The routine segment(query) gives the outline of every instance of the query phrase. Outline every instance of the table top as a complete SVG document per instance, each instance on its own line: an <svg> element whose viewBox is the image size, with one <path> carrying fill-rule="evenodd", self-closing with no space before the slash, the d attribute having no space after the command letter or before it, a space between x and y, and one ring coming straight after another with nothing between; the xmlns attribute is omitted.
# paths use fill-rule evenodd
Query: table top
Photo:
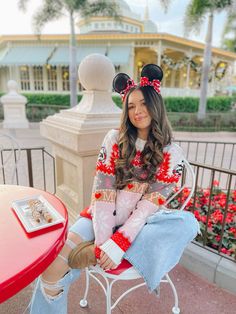
<svg viewBox="0 0 236 314"><path fill-rule="evenodd" d="M66 207L56 196L44 191L27 187L11 185L0 185L0 273L0 303L6 300L25 287L41 274L57 256L65 243L67 232L68 219ZM19 220L11 205L13 201L34 195L40 194L65 218L65 222L57 226L53 226L48 229L37 231L31 234L26 232Z"/></svg>

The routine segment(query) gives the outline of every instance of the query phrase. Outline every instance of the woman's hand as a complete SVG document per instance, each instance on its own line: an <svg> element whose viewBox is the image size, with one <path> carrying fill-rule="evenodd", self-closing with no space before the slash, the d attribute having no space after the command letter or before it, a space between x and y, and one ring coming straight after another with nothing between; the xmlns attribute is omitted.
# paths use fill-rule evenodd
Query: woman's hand
<svg viewBox="0 0 236 314"><path fill-rule="evenodd" d="M107 270L116 268L117 266L109 257L105 252L101 250L100 261L100 266L103 270Z"/></svg>

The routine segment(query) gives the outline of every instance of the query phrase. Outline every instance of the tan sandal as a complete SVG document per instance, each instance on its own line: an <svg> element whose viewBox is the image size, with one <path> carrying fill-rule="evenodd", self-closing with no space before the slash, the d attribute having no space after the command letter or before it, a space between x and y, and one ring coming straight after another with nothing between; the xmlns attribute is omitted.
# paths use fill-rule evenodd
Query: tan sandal
<svg viewBox="0 0 236 314"><path fill-rule="evenodd" d="M73 269L82 269L97 264L97 261L95 256L94 249L95 246L93 241L88 241L80 243L76 248L73 249L69 255L68 260L68 265Z"/></svg>

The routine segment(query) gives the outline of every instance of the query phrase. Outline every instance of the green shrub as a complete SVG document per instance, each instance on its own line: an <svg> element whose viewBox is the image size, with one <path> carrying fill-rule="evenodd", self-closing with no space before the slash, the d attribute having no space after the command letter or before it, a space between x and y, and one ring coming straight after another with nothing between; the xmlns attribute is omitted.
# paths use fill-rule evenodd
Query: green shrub
<svg viewBox="0 0 236 314"><path fill-rule="evenodd" d="M29 102L26 106L26 114L29 121L34 122L38 122L48 117L49 116L59 112L62 109L68 109L68 106L51 105L41 104L29 104Z"/></svg>
<svg viewBox="0 0 236 314"><path fill-rule="evenodd" d="M164 100L165 105L168 112L196 112L198 111L198 107L199 99L196 97L165 97Z"/></svg>
<svg viewBox="0 0 236 314"><path fill-rule="evenodd" d="M169 112L168 117L172 126L175 131L232 131L236 131L236 112L228 112L224 113L220 112L212 113L206 113L206 119L199 121L197 118L197 113L177 113Z"/></svg>
<svg viewBox="0 0 236 314"><path fill-rule="evenodd" d="M208 98L207 103L207 111L210 112L225 112L230 111L230 110L232 106L233 100L234 102L234 97L218 96L216 97L212 97Z"/></svg>
<svg viewBox="0 0 236 314"><path fill-rule="evenodd" d="M168 112L182 112L193 113L198 111L199 98L195 97L165 97L164 100L165 105ZM50 94L28 93L24 93L28 100L28 104L42 104L64 106L70 106L70 94ZM207 112L225 112L230 111L232 105L236 100L235 96L229 97L231 96L217 96L208 98L207 103ZM122 101L120 96L116 95L112 97L118 107L122 108ZM80 101L83 95L78 95L78 104ZM4 94L0 93L0 97Z"/></svg>
<svg viewBox="0 0 236 314"><path fill-rule="evenodd" d="M199 102L199 98L195 97L165 97L164 100L165 105L168 112L191 112L193 113L198 111ZM225 112L230 111L232 105L235 101L235 97L223 96L217 96L213 97L209 97L207 100L207 112Z"/></svg>
<svg viewBox="0 0 236 314"><path fill-rule="evenodd" d="M22 94L27 98L29 104L46 104L50 105L67 106L69 107L70 105L70 95L68 94L49 94L25 93L26 94ZM82 96L80 95L78 95L78 102L81 100Z"/></svg>
<svg viewBox="0 0 236 314"><path fill-rule="evenodd" d="M120 96L113 96L112 98L114 102L115 102L118 107L122 109L122 100Z"/></svg>

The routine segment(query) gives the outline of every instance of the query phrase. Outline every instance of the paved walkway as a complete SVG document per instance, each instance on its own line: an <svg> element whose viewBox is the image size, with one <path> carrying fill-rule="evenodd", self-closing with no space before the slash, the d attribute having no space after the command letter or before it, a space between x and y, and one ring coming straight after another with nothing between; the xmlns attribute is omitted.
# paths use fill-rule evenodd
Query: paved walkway
<svg viewBox="0 0 236 314"><path fill-rule="evenodd" d="M181 314L235 314L236 304L236 296L221 289L186 270L182 266L178 265L169 273L174 282L178 292ZM129 314L133 313L138 314L171 314L171 310L173 306L173 296L169 286L166 284L162 284L161 288L160 299L149 293L145 287L140 288L132 293L120 302L112 314ZM102 291L99 285L92 280L88 300L89 304L88 308L83 309L79 307L79 302L83 295L85 282L85 277L83 273L80 279L71 286L69 298L68 314L105 314L105 299ZM0 305L0 314L23 314L29 302L32 293L33 283L9 300ZM114 299L119 296L125 287L131 286L130 282L128 283L115 283L113 293ZM39 313L46 314L48 313Z"/></svg>
<svg viewBox="0 0 236 314"><path fill-rule="evenodd" d="M179 296L181 314L194 314L198 313L209 314L235 314L236 304L236 296L224 290L219 288L187 270L179 265L172 270L170 274L176 286ZM143 287L133 292L123 300L113 312L113 314L118 314L120 313L129 314L133 313L138 314L170 314L173 303L173 297L169 286L163 284L161 290L161 296L158 298L148 293L147 289ZM94 282L91 283L91 288L88 299L89 303L89 307L85 309L80 309L79 302L83 294L84 288L85 278L83 274L80 280L72 285L69 295L69 307L68 314L84 313L95 314L105 314L105 300L100 287ZM44 146L51 152L51 146L49 142L40 137L38 127L34 123L29 130L11 130L10 133L15 136L20 145L26 147L33 147ZM9 300L0 305L0 314L23 314L32 293L33 283ZM225 142L236 142L236 133L228 133L224 132L214 133L196 133L176 132L174 137L178 139L209 140L213 140ZM128 287L128 283L117 283L114 287L114 297L120 296L123 287ZM0 123L0 133L7 133L10 131L1 129Z"/></svg>
<svg viewBox="0 0 236 314"><path fill-rule="evenodd" d="M22 144L26 147L32 147L44 145L50 150L51 145L48 141L41 137L39 131L39 123L30 123L30 130L20 129L14 129L8 130L2 128L2 123L0 123L0 134L3 133L10 134L18 140L20 145ZM180 132L174 132L174 138L184 140L196 140L209 141L232 142L236 142L236 132Z"/></svg>

